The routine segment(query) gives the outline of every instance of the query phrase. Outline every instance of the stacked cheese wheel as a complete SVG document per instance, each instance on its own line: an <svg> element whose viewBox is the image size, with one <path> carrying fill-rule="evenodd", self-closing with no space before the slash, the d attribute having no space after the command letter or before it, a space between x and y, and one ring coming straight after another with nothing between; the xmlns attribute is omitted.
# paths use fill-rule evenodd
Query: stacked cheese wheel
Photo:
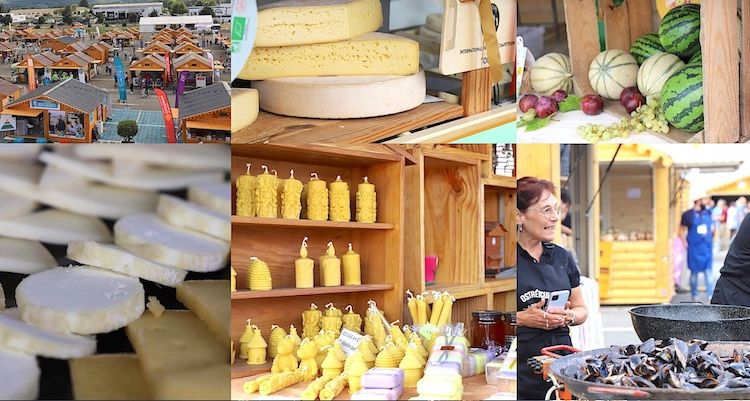
<svg viewBox="0 0 750 401"><path fill-rule="evenodd" d="M17 284L14 297L8 297L8 306L18 306L0 313L0 372L12 371L13 386L0 385L0 399L34 398L38 396L40 371L34 356L70 361L73 395L79 399L170 399L227 397L226 380L229 370L225 349L228 344L228 280L206 280L228 274L230 187L225 178L229 165L229 147L224 145L188 146L135 146L89 145L44 148L40 145L0 145L0 271L6 291ZM136 354L94 355L98 348L135 349ZM187 388L175 384L194 375L202 377ZM104 335L124 328L130 344L118 336ZM165 310L159 302L160 298L169 308L184 306L187 310ZM65 396L49 390L41 396L56 398ZM169 370L161 365L169 360Z"/></svg>
<svg viewBox="0 0 750 401"><path fill-rule="evenodd" d="M331 119L371 117L396 113L415 108L423 102L425 91L425 77L419 65L419 44L412 40L394 35L375 32L382 24L381 2L377 0L313 0L304 2L290 0L277 2L261 8L258 13L258 28L253 51L239 75L241 79L254 81L251 85L259 91L259 106L263 110L288 116ZM251 95L244 95L239 101L254 105Z"/></svg>

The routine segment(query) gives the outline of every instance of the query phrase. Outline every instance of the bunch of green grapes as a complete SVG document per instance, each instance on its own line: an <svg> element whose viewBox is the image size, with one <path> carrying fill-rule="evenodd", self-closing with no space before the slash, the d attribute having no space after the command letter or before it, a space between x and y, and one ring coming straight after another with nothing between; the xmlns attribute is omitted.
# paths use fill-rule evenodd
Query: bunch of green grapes
<svg viewBox="0 0 750 401"><path fill-rule="evenodd" d="M659 103L658 99L652 98L632 112L630 118L624 118L620 121L607 126L599 124L589 124L578 127L577 132L585 139L590 142L595 143L601 141L607 141L616 138L626 138L635 133L640 133L648 131L661 133L665 134L669 132L669 126Z"/></svg>

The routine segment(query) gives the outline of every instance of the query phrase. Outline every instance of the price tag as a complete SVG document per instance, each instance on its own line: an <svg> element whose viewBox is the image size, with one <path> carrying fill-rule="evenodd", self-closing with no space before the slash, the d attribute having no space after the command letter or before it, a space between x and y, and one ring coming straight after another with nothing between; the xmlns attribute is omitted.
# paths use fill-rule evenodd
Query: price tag
<svg viewBox="0 0 750 401"><path fill-rule="evenodd" d="M343 328L340 335L338 339L342 346L342 348L347 356L351 353L358 349L360 343L364 337L359 334L344 328Z"/></svg>

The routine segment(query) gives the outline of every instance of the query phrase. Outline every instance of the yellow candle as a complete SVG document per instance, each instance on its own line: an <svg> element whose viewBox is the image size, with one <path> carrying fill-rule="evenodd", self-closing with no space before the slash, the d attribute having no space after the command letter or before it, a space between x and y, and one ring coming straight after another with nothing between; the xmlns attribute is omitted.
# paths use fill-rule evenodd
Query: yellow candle
<svg viewBox="0 0 750 401"><path fill-rule="evenodd" d="M271 327L271 331L269 335L268 346L268 353L271 358L275 358L278 353L278 346L280 341L287 335L284 329L274 324Z"/></svg>
<svg viewBox="0 0 750 401"><path fill-rule="evenodd" d="M314 303L311 303L310 309L302 312L303 332L303 336L306 338L312 338L320 331L321 327L321 321L322 313Z"/></svg>
<svg viewBox="0 0 750 401"><path fill-rule="evenodd" d="M326 305L327 309L321 321L322 326L323 330L329 331L333 332L336 338L340 333L343 322L342 319L342 314L340 310L333 305L333 302Z"/></svg>
<svg viewBox="0 0 750 401"><path fill-rule="evenodd" d="M251 319L247 319L245 330L241 336L239 340L240 344L240 350L239 357L243 359L247 359L247 354L248 350L247 345L252 339L254 335L254 327L251 323Z"/></svg>
<svg viewBox="0 0 750 401"><path fill-rule="evenodd" d="M278 187L277 178L276 174L270 174L267 166L263 165L264 172L256 177L255 186L255 206L256 216L261 217L268 217L273 218L277 217Z"/></svg>
<svg viewBox="0 0 750 401"><path fill-rule="evenodd" d="M277 186L277 208L276 217L282 217L282 196L284 185L285 180L278 177L278 173L275 169L271 171L273 175L277 176L276 182Z"/></svg>
<svg viewBox="0 0 750 401"><path fill-rule="evenodd" d="M361 353L357 350L356 350L347 357L347 359L345 363L344 372L347 376L349 389L352 394L360 390L361 386L360 380L362 375L368 370Z"/></svg>
<svg viewBox="0 0 750 401"><path fill-rule="evenodd" d="M333 378L325 385L324 389L320 391L319 396L321 400L325 401L332 400L342 392L347 382L347 377L344 373L338 375Z"/></svg>
<svg viewBox="0 0 750 401"><path fill-rule="evenodd" d="M404 334L401 330L400 326L398 325L399 321L397 320L392 322L390 326L390 333L393 339L394 343L400 346L405 346L408 344L408 340Z"/></svg>
<svg viewBox="0 0 750 401"><path fill-rule="evenodd" d="M237 273L233 267L230 267L231 271L231 292L236 292L236 279Z"/></svg>
<svg viewBox="0 0 750 401"><path fill-rule="evenodd" d="M301 195L303 187L302 182L294 178L294 170L290 170L290 178L283 181L283 186L281 194L281 217L287 219L299 219L301 211Z"/></svg>
<svg viewBox="0 0 750 401"><path fill-rule="evenodd" d="M277 350L277 354L273 360L272 368L271 369L272 373L277 373L296 370L298 367L294 341L291 336L288 335L279 341Z"/></svg>
<svg viewBox="0 0 750 401"><path fill-rule="evenodd" d="M314 267L314 261L308 257L307 243L308 237L304 237L300 250L300 258L295 261L295 272L296 288L313 288L314 284L314 275L313 271ZM303 330L304 328L304 322L303 324Z"/></svg>
<svg viewBox="0 0 750 401"><path fill-rule="evenodd" d="M373 223L376 221L376 215L377 205L375 187L374 185L368 182L368 177L365 175L363 183L358 184L358 190L356 196L356 222Z"/></svg>
<svg viewBox="0 0 750 401"><path fill-rule="evenodd" d="M257 291L264 290L272 290L272 282L270 270L266 263L256 257L251 257L248 272L248 289Z"/></svg>
<svg viewBox="0 0 750 401"><path fill-rule="evenodd" d="M423 364L420 356L416 352L416 350L410 348L398 366L404 371L404 382L403 384L405 388L416 388L417 382L423 375Z"/></svg>
<svg viewBox="0 0 750 401"><path fill-rule="evenodd" d="M311 178L307 185L307 196L306 200L307 212L307 219L311 220L322 221L328 220L328 205L329 201L328 196L328 192L325 181L319 179L317 173L312 173Z"/></svg>
<svg viewBox="0 0 750 401"><path fill-rule="evenodd" d="M297 356L300 361L299 369L305 369L305 381L313 380L317 377L318 367L315 358L317 355L317 350L314 341L306 338L302 342L297 352Z"/></svg>
<svg viewBox="0 0 750 401"><path fill-rule="evenodd" d="M348 310L348 313L342 316L343 326L348 330L352 331L356 333L361 334L361 329L362 319L360 315L353 312L353 309L351 305L349 305L345 308Z"/></svg>
<svg viewBox="0 0 750 401"><path fill-rule="evenodd" d="M364 361L368 368L369 369L373 368L375 364L375 355L370 348L371 342L368 335L360 343L357 348L362 355Z"/></svg>
<svg viewBox="0 0 750 401"><path fill-rule="evenodd" d="M288 336L292 338L294 346L293 354L296 359L297 350L298 350L300 346L302 341L300 336L299 336L296 328L294 325L290 325L289 335Z"/></svg>
<svg viewBox="0 0 750 401"><path fill-rule="evenodd" d="M444 302L442 297L439 292L435 292L433 306L431 315L429 321L430 324L435 325L437 324L441 313Z"/></svg>
<svg viewBox="0 0 750 401"><path fill-rule="evenodd" d="M248 343L247 348L247 364L252 365L266 364L267 343L263 338L260 330L256 327L254 330L254 334L252 340Z"/></svg>
<svg viewBox="0 0 750 401"><path fill-rule="evenodd" d="M344 363L337 357L333 347L327 349L327 353L323 361L320 365L322 374L325 377L333 378L337 376L343 372Z"/></svg>
<svg viewBox="0 0 750 401"><path fill-rule="evenodd" d="M246 163L246 173L238 177L236 181L236 213L238 216L249 217L255 216L255 208L254 203L256 178L250 174L251 163Z"/></svg>
<svg viewBox="0 0 750 401"><path fill-rule="evenodd" d="M310 383L302 393L300 399L304 401L313 401L317 399L320 392L324 387L331 379L331 378L325 376L321 376Z"/></svg>
<svg viewBox="0 0 750 401"><path fill-rule="evenodd" d="M326 257L321 261L321 269L323 272L323 286L328 287L341 285L341 261L335 254L335 249L332 242L327 243Z"/></svg>
<svg viewBox="0 0 750 401"><path fill-rule="evenodd" d="M447 325L445 324L451 323L452 317L452 305L455 300L452 296L445 292L442 296L443 301L443 305L438 322L438 326Z"/></svg>
<svg viewBox="0 0 750 401"><path fill-rule="evenodd" d="M416 299L417 309L417 325L421 325L426 323L426 302L421 294L417 295Z"/></svg>
<svg viewBox="0 0 750 401"><path fill-rule="evenodd" d="M407 290L406 293L408 297L407 299L407 303L408 309L410 313L411 320L413 324L419 324L417 323L418 317L418 311L416 302L416 298L414 297L412 292L409 290Z"/></svg>
<svg viewBox="0 0 750 401"><path fill-rule="evenodd" d="M329 217L331 221L347 222L351 220L350 201L350 193L348 183L341 180L341 176L337 176L336 181L329 184Z"/></svg>
<svg viewBox="0 0 750 401"><path fill-rule="evenodd" d="M343 267L343 277L344 285L361 285L361 276L360 255L353 251L351 243L348 243L348 251L342 255L341 260Z"/></svg>

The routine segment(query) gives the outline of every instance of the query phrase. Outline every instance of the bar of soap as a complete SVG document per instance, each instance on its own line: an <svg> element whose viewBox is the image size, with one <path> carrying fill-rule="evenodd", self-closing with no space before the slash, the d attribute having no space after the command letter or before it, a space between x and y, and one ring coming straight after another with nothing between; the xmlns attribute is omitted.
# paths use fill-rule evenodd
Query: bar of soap
<svg viewBox="0 0 750 401"><path fill-rule="evenodd" d="M69 361L71 379L74 399L79 400L148 400L153 399L148 390L137 356L133 354L102 354Z"/></svg>
<svg viewBox="0 0 750 401"><path fill-rule="evenodd" d="M124 188L147 190L174 190L198 183L219 181L223 179L224 172L219 169L210 169L198 171L191 169L166 167L155 167L133 161L116 158L117 163L108 161L101 161L77 158L73 152L43 152L40 156L40 160L48 165L73 175ZM123 172L118 165L124 164L137 165L137 173L131 170Z"/></svg>
<svg viewBox="0 0 750 401"><path fill-rule="evenodd" d="M4 219L26 214L30 213L37 207L37 203L24 197L19 196L0 190L0 209L0 219Z"/></svg>
<svg viewBox="0 0 750 401"><path fill-rule="evenodd" d="M347 41L283 47L256 47L240 72L239 78L249 80L259 80L286 77L362 75L411 75L419 72L419 46L416 41L395 35L375 32L365 34Z"/></svg>
<svg viewBox="0 0 750 401"><path fill-rule="evenodd" d="M263 110L277 114L297 117L333 119L374 117L402 112L418 107L424 102L426 87L424 71L421 70L415 74L404 76L397 75L383 76L350 76L278 78L252 82L253 86L259 89L260 97L260 106ZM359 99L355 102L342 102L341 99Z"/></svg>
<svg viewBox="0 0 750 401"><path fill-rule="evenodd" d="M0 237L0 271L24 274L32 274L54 267L58 266L57 261L47 249L40 242L20 239L8 238L4 238Z"/></svg>
<svg viewBox="0 0 750 401"><path fill-rule="evenodd" d="M157 214L169 224L215 237L227 241L231 241L231 221L229 213L220 213L192 202L187 201L170 195L160 195L157 207Z"/></svg>
<svg viewBox="0 0 750 401"><path fill-rule="evenodd" d="M427 374L417 382L417 392L421 395L441 395L450 396L462 391L462 377L460 373L453 374Z"/></svg>
<svg viewBox="0 0 750 401"><path fill-rule="evenodd" d="M400 388L387 389L379 388L366 388L351 394L351 400L398 400L402 393L404 389Z"/></svg>
<svg viewBox="0 0 750 401"><path fill-rule="evenodd" d="M0 315L0 348L4 347L29 354L42 356L50 358L64 359L77 358L94 354L96 350L96 338L73 335L64 335L39 328L28 324L20 319L20 314L17 308L12 308Z"/></svg>
<svg viewBox="0 0 750 401"><path fill-rule="evenodd" d="M222 144L207 144L197 147L190 145L179 145L163 147L146 144L132 144L125 148L108 144L87 144L83 146L76 146L73 151L77 157L89 160L102 160L123 159L135 162L141 162L153 165L192 170L194 172L207 169L227 170L230 168L231 152L230 146Z"/></svg>
<svg viewBox="0 0 750 401"><path fill-rule="evenodd" d="M273 3L259 9L257 21L257 29L254 47L286 46L344 41L363 34L376 31L381 27L383 20L380 0L289 0Z"/></svg>
<svg viewBox="0 0 750 401"><path fill-rule="evenodd" d="M371 368L361 378L361 384L363 388L372 389L392 389L403 385L404 373L402 369L398 368Z"/></svg>
<svg viewBox="0 0 750 401"><path fill-rule="evenodd" d="M152 387L161 378L184 371L208 366L225 365L228 358L226 347L221 344L209 330L207 326L192 311L174 310L167 310L159 318L148 313L126 326L126 333L140 360L146 379ZM226 387L229 388L229 375L224 377Z"/></svg>
<svg viewBox="0 0 750 401"><path fill-rule="evenodd" d="M70 241L87 240L111 242L112 238L108 228L100 219L55 209L47 209L33 213L0 220L0 231L5 236L30 240L45 243L61 245L67 245Z"/></svg>
<svg viewBox="0 0 750 401"><path fill-rule="evenodd" d="M207 325L210 330L223 345L230 345L230 331L231 311L230 300L227 296L230 285L230 280L192 280L190 281L185 281L177 286L176 291L176 298L185 306L191 310Z"/></svg>
<svg viewBox="0 0 750 401"><path fill-rule="evenodd" d="M232 117L231 132L234 133L252 124L257 119L259 112L259 97L257 89L243 88L232 88L232 96L231 94L232 108L235 110L242 110L242 113L235 113Z"/></svg>
<svg viewBox="0 0 750 401"><path fill-rule="evenodd" d="M94 183L49 165L42 175L39 186L37 200L54 207L85 215L95 216L112 219L116 219L129 214L153 211L156 207L158 194L154 192L122 188Z"/></svg>
<svg viewBox="0 0 750 401"><path fill-rule="evenodd" d="M229 253L229 243L206 235L169 225L160 219L154 214L134 214L122 218L116 222L114 228L116 244L139 256L165 264L175 266L181 269L200 272L211 272L219 270L226 265Z"/></svg>
<svg viewBox="0 0 750 401"><path fill-rule="evenodd" d="M220 182L208 182L191 185L188 189L188 200L220 213L227 214L231 214L231 183L224 181Z"/></svg>
<svg viewBox="0 0 750 401"><path fill-rule="evenodd" d="M0 376L2 385L0 385L0 400L30 400L37 399L39 391L39 383L41 372L34 356L16 351L0 348Z"/></svg>
<svg viewBox="0 0 750 401"><path fill-rule="evenodd" d="M127 275L140 278L171 287L175 287L185 279L187 271L171 266L152 261L133 254L116 245L99 243L94 241L75 241L68 244L67 257L82 264L89 265Z"/></svg>
<svg viewBox="0 0 750 401"><path fill-rule="evenodd" d="M231 368L229 364L225 363L223 364L213 365L186 370L180 370L160 376L158 380L151 385L154 400L229 400L231 396L229 382L231 375Z"/></svg>
<svg viewBox="0 0 750 401"><path fill-rule="evenodd" d="M16 299L23 321L41 328L63 334L88 334L107 333L125 326L142 315L144 311L144 288L138 279L86 266L75 267L59 267L29 276L22 280L16 290Z"/></svg>

